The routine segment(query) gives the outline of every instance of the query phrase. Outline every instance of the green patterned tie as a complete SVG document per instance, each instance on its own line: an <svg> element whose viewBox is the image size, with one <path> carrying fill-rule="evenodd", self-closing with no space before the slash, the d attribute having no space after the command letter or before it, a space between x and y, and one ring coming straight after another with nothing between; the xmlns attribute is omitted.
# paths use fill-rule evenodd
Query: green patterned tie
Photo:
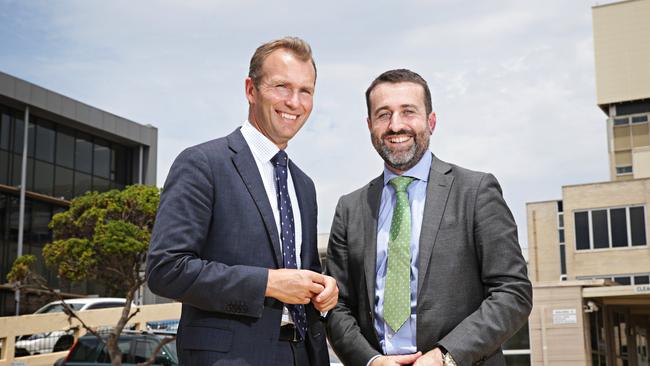
<svg viewBox="0 0 650 366"><path fill-rule="evenodd" d="M383 308L385 321L395 333L410 316L410 259L411 215L408 197L407 188L415 178L400 176L391 179L389 183L393 186L396 192L396 204L393 212L388 247L388 258L386 282Z"/></svg>

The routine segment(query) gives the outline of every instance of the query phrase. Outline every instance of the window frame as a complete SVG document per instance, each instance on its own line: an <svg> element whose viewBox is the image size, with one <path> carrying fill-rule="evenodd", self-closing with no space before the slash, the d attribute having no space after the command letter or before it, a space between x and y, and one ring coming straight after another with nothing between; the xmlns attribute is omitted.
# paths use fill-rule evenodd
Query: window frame
<svg viewBox="0 0 650 366"><path fill-rule="evenodd" d="M632 245L632 233L630 209L635 208L642 208L643 216L643 229L647 229L647 210L645 204L634 204L630 205L627 205L588 209L573 210L573 228L574 250L577 252L587 252L613 250L622 250L638 248L648 248L648 232L645 233L645 244L636 245ZM602 248L594 248L592 211L601 211L606 210L608 237L608 247ZM613 246L612 233L612 227L611 210L625 209L625 216L627 235L627 246ZM576 225L576 213L587 213L587 225L589 241L589 247L584 249L578 248L578 231Z"/></svg>

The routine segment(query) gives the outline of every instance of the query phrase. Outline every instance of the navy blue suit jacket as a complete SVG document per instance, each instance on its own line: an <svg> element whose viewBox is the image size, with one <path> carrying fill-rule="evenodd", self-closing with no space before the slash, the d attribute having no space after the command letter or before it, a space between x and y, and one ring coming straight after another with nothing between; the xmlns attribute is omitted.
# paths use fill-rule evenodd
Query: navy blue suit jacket
<svg viewBox="0 0 650 366"><path fill-rule="evenodd" d="M182 152L173 163L164 187L147 259L148 285L154 293L183 302L177 341L181 365L269 365L278 342L283 304L278 300L264 297L269 269L281 268L283 263L277 229L270 203L254 158L239 129L229 135L189 148ZM303 268L321 273L321 268L317 248L317 208L315 188L312 180L290 161L290 169L301 213L302 233L301 259ZM329 365L324 329L319 313L309 304L307 310L309 329L306 343L312 366Z"/></svg>

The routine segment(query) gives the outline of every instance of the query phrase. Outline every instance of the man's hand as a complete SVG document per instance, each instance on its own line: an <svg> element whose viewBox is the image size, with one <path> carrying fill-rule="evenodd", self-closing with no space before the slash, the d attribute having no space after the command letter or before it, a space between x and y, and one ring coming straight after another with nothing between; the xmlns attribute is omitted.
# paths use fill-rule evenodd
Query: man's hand
<svg viewBox="0 0 650 366"><path fill-rule="evenodd" d="M438 348L434 348L434 349L426 353L419 358L415 361L414 366L443 366L443 356L441 350Z"/></svg>
<svg viewBox="0 0 650 366"><path fill-rule="evenodd" d="M267 288L266 286L265 296L275 298L286 304L308 304L313 296L323 292L325 280L321 274L309 270L289 269L270 269L268 273Z"/></svg>
<svg viewBox="0 0 650 366"><path fill-rule="evenodd" d="M373 360L370 366L387 366L408 365L412 364L422 356L422 354L419 350L417 353L405 355L381 356Z"/></svg>
<svg viewBox="0 0 650 366"><path fill-rule="evenodd" d="M335 278L325 275L323 275L324 282L320 284L324 287L324 290L317 295L313 296L311 300L314 306L318 311L322 312L326 312L330 310L337 304L339 291Z"/></svg>

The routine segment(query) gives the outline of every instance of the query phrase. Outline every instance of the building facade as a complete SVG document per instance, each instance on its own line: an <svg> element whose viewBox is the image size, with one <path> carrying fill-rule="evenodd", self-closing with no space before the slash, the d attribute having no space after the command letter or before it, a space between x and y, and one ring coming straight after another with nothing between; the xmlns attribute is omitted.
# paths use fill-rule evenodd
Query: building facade
<svg viewBox="0 0 650 366"><path fill-rule="evenodd" d="M650 0L629 0L593 7L593 18L597 97L597 103L606 115L607 143L609 159L610 181L564 186L561 199L527 204L527 215L529 258L529 274L534 286L534 307L529 320L532 365L615 365L650 366L648 339L650 335L650 249L648 245L650 190Z"/></svg>
<svg viewBox="0 0 650 366"><path fill-rule="evenodd" d="M0 72L0 283L5 283L7 274L19 251L19 232L22 225L22 254L35 254L40 259L42 247L52 239L48 225L53 215L66 209L71 199L88 191L102 192L136 183L156 185L157 128L147 125L142 125L114 115L4 73ZM50 271L46 271L41 259L38 270L46 276L51 286L70 294L102 294L102 290L91 283L70 284L58 281ZM0 316L16 314L16 301L13 289L7 284L0 286ZM22 294L20 313L28 313L41 304L31 300L30 294ZM20 198L23 185L25 190L22 216Z"/></svg>

